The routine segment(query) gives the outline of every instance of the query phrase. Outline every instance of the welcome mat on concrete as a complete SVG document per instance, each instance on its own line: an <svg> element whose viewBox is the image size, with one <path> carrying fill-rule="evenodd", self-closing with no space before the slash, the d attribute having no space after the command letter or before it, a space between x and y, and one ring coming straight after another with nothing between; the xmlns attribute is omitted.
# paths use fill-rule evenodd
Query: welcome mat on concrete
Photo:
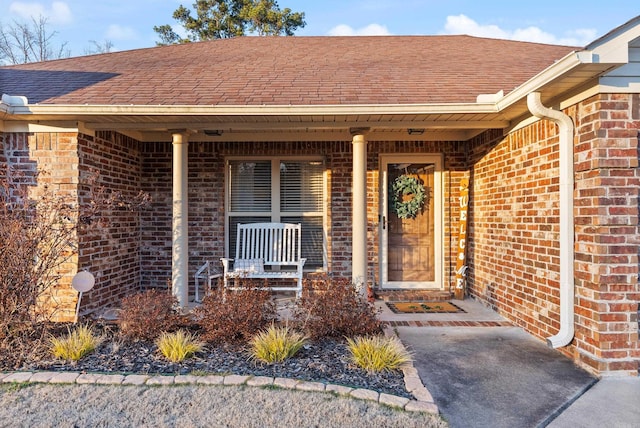
<svg viewBox="0 0 640 428"><path fill-rule="evenodd" d="M452 313L465 312L465 311L451 302L438 301L436 302L386 302L387 306L395 313L399 314L404 313Z"/></svg>

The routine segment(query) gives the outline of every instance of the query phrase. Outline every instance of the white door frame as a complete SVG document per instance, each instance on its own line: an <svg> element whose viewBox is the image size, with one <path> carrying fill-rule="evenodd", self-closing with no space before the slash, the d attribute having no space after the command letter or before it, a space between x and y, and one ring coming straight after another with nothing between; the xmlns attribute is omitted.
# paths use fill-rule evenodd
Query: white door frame
<svg viewBox="0 0 640 428"><path fill-rule="evenodd" d="M440 290L444 289L443 274L444 263L443 258L443 176L442 172L443 158L441 154L380 154L379 176L380 180L379 186L380 194L379 213L380 217L379 228L379 268L380 288L385 289L435 289ZM389 282L387 269L388 261L388 233L387 222L389 205L387 171L388 165L394 163L431 163L435 164L434 179L435 186L433 190L435 231L434 244L435 261L434 265L435 273L435 281L416 282L400 281Z"/></svg>

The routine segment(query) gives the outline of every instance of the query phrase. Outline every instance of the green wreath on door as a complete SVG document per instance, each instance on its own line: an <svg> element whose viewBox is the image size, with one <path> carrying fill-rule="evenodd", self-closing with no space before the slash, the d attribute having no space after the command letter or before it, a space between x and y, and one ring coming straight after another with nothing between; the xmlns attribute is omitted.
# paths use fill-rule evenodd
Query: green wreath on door
<svg viewBox="0 0 640 428"><path fill-rule="evenodd" d="M424 204L427 197L425 187L418 178L405 174L396 178L392 184L391 199L391 207L398 217L404 219L415 219L420 212ZM413 195L413 197L405 201L403 196Z"/></svg>

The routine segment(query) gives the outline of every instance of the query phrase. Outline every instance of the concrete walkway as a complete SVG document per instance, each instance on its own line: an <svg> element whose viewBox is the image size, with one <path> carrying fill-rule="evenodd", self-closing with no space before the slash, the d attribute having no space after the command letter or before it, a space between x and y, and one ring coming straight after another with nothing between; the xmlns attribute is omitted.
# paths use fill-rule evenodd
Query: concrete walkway
<svg viewBox="0 0 640 428"><path fill-rule="evenodd" d="M393 314L383 302L378 303L382 311L381 317L394 327L405 345L414 353L414 364L424 384L432 396L441 413L452 427L608 427L640 426L640 378L617 378L600 381L574 364L571 360L519 328L512 326L497 314L471 299L456 303L467 312L452 314Z"/></svg>
<svg viewBox="0 0 640 428"><path fill-rule="evenodd" d="M601 380L580 397L555 419L549 424L549 428L601 428L605 427L630 428L640 426L640 377L634 378L605 378Z"/></svg>

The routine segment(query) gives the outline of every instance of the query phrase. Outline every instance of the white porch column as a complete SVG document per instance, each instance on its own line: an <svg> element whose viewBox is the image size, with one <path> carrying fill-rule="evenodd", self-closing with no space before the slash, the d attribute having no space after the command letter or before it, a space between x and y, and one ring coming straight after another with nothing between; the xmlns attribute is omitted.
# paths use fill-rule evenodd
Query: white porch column
<svg viewBox="0 0 640 428"><path fill-rule="evenodd" d="M173 208L172 235L172 294L177 298L180 308L186 308L188 304L188 287L189 283L188 268L188 146L188 133L184 131L172 133L173 142L173 199L172 204Z"/></svg>
<svg viewBox="0 0 640 428"><path fill-rule="evenodd" d="M361 293L366 293L368 259L367 261L367 191L366 184L367 162L367 144L365 136L368 129L351 129L353 150L353 173L352 198L352 281Z"/></svg>

